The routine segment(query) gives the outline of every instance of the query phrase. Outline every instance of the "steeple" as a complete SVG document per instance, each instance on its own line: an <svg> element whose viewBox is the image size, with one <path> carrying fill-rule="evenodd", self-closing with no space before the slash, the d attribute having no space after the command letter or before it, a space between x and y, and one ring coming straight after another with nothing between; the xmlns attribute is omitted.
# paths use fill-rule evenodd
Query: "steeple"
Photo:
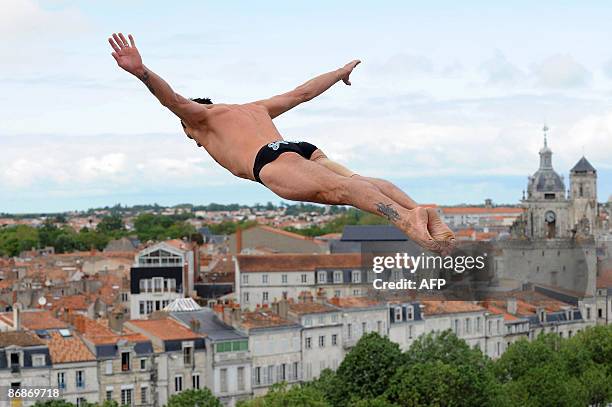
<svg viewBox="0 0 612 407"><path fill-rule="evenodd" d="M544 139L544 144L543 148L539 151L540 159L540 169L552 169L552 150L548 147L547 142L547 133L549 129L546 125L543 127Z"/></svg>

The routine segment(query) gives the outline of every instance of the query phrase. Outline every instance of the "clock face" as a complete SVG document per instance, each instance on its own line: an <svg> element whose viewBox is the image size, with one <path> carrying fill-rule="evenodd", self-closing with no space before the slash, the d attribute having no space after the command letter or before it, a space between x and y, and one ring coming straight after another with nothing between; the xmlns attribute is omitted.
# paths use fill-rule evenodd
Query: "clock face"
<svg viewBox="0 0 612 407"><path fill-rule="evenodd" d="M549 212L546 212L545 217L546 222L551 223L555 221L556 217L555 213L551 211L547 211Z"/></svg>

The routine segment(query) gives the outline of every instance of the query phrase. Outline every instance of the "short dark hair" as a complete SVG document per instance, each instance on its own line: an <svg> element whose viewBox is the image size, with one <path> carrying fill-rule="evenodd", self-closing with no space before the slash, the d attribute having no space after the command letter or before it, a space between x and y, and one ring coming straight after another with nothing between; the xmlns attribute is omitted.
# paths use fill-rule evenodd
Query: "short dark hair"
<svg viewBox="0 0 612 407"><path fill-rule="evenodd" d="M210 98L190 98L190 100L200 104L213 104L213 103ZM181 124L184 129L187 128L181 119Z"/></svg>

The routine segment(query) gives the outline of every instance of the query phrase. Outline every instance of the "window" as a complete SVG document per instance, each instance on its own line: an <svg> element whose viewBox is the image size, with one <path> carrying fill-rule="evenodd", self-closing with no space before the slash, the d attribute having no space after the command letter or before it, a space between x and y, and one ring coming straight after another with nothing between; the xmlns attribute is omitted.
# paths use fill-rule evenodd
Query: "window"
<svg viewBox="0 0 612 407"><path fill-rule="evenodd" d="M334 297L341 297L341 291L339 290L335 290L334 293Z"/></svg>
<svg viewBox="0 0 612 407"><path fill-rule="evenodd" d="M221 393L225 393L228 391L227 380L227 370L226 368L222 368L221 370L220 368L220 391Z"/></svg>
<svg viewBox="0 0 612 407"><path fill-rule="evenodd" d="M496 333L501 333L500 322L499 318L496 322Z"/></svg>
<svg viewBox="0 0 612 407"><path fill-rule="evenodd" d="M351 338L352 336L352 324L350 323L348 324L347 325L347 334L348 338Z"/></svg>
<svg viewBox="0 0 612 407"><path fill-rule="evenodd" d="M243 303L248 304L249 302L249 292L243 292L242 297L243 295Z"/></svg>
<svg viewBox="0 0 612 407"><path fill-rule="evenodd" d="M362 334L366 334L367 330L367 322L362 322Z"/></svg>
<svg viewBox="0 0 612 407"><path fill-rule="evenodd" d="M196 373L192 375L192 388L195 389L200 389L200 375Z"/></svg>
<svg viewBox="0 0 612 407"><path fill-rule="evenodd" d="M307 283L307 274L301 274L301 282L303 283Z"/></svg>
<svg viewBox="0 0 612 407"><path fill-rule="evenodd" d="M146 360L145 358L141 358L140 361L140 370L146 370Z"/></svg>
<svg viewBox="0 0 612 407"><path fill-rule="evenodd" d="M477 317L476 320L476 325L475 329L478 334L481 330L481 317Z"/></svg>
<svg viewBox="0 0 612 407"><path fill-rule="evenodd" d="M65 379L65 373L63 372L59 372L57 375L57 380L59 389L64 389L66 388Z"/></svg>
<svg viewBox="0 0 612 407"><path fill-rule="evenodd" d="M281 277L281 281L283 284L287 284L288 282L288 275L286 274L282 274Z"/></svg>
<svg viewBox="0 0 612 407"><path fill-rule="evenodd" d="M141 404L143 404L143 405L148 403L148 387L146 386L141 386Z"/></svg>
<svg viewBox="0 0 612 407"><path fill-rule="evenodd" d="M355 283L361 283L361 272L358 270L353 270L351 274L352 278L352 282Z"/></svg>
<svg viewBox="0 0 612 407"><path fill-rule="evenodd" d="M324 346L325 348L325 336L319 336L319 347L323 348Z"/></svg>
<svg viewBox="0 0 612 407"><path fill-rule="evenodd" d="M248 274L242 274L242 283L244 284L248 284L248 276L249 278Z"/></svg>
<svg viewBox="0 0 612 407"><path fill-rule="evenodd" d="M383 333L383 328L382 321L377 321L377 331L381 336Z"/></svg>
<svg viewBox="0 0 612 407"><path fill-rule="evenodd" d="M40 367L45 365L45 355L33 355L32 358L32 366L35 367Z"/></svg>
<svg viewBox="0 0 612 407"><path fill-rule="evenodd" d="M331 342L333 346L336 346L337 344L337 334L332 334L331 338Z"/></svg>
<svg viewBox="0 0 612 407"><path fill-rule="evenodd" d="M292 374L291 376L293 380L299 380L299 362L293 362L292 367Z"/></svg>
<svg viewBox="0 0 612 407"><path fill-rule="evenodd" d="M324 271L319 271L317 274L317 280L319 284L325 284L327 279L326 277L327 273Z"/></svg>
<svg viewBox="0 0 612 407"><path fill-rule="evenodd" d="M398 306L394 308L394 312L395 312L394 318L396 322L401 321L402 321L402 307Z"/></svg>
<svg viewBox="0 0 612 407"><path fill-rule="evenodd" d="M466 318L465 321L465 331L467 334L471 333L471 320L470 318Z"/></svg>
<svg viewBox="0 0 612 407"><path fill-rule="evenodd" d="M154 292L158 293L162 292L162 288L163 278L159 277L154 277L153 280Z"/></svg>
<svg viewBox="0 0 612 407"><path fill-rule="evenodd" d="M312 342L311 337L307 337L305 340L305 348L307 349L311 349L312 346L311 342L311 340Z"/></svg>
<svg viewBox="0 0 612 407"><path fill-rule="evenodd" d="M333 282L337 284L343 283L342 282L342 271L334 271L333 276Z"/></svg>
<svg viewBox="0 0 612 407"><path fill-rule="evenodd" d="M145 310L145 301L139 301L139 314L142 315L146 315Z"/></svg>
<svg viewBox="0 0 612 407"><path fill-rule="evenodd" d="M112 360L107 360L106 363L106 367L105 372L107 375L112 374L113 371Z"/></svg>
<svg viewBox="0 0 612 407"><path fill-rule="evenodd" d="M269 280L269 276L266 274L262 274L262 284L268 284Z"/></svg>
<svg viewBox="0 0 612 407"><path fill-rule="evenodd" d="M193 363L193 347L191 346L185 346L183 349L183 359L184 365L192 365Z"/></svg>
<svg viewBox="0 0 612 407"><path fill-rule="evenodd" d="M106 400L111 401L113 398L113 393L112 389L107 389L106 392Z"/></svg>
<svg viewBox="0 0 612 407"><path fill-rule="evenodd" d="M84 377L84 373L83 370L77 370L75 373L75 377L76 387L79 388L83 388L85 385Z"/></svg>
<svg viewBox="0 0 612 407"><path fill-rule="evenodd" d="M457 335L459 335L459 319L455 319L454 322L454 333Z"/></svg>
<svg viewBox="0 0 612 407"><path fill-rule="evenodd" d="M409 325L408 330L408 338L411 339L413 338L413 327L414 329L413 325Z"/></svg>
<svg viewBox="0 0 612 407"><path fill-rule="evenodd" d="M122 389L121 392L121 405L124 406L126 405L131 406L132 404L132 389Z"/></svg>
<svg viewBox="0 0 612 407"><path fill-rule="evenodd" d="M589 320L591 319L591 309L590 307L586 307L586 319Z"/></svg>
<svg viewBox="0 0 612 407"><path fill-rule="evenodd" d="M82 407L87 405L87 401L86 399L82 397L78 397L76 400L76 406L78 407Z"/></svg>
<svg viewBox="0 0 612 407"><path fill-rule="evenodd" d="M318 321L319 324L321 325L325 324L325 319L326 321L325 315L320 315Z"/></svg>
<svg viewBox="0 0 612 407"><path fill-rule="evenodd" d="M307 326L311 326L312 324L312 318L310 317L305 317L304 320L304 325Z"/></svg>
<svg viewBox="0 0 612 407"><path fill-rule="evenodd" d="M261 367L255 367L253 370L253 384L255 385L259 385L262 383L261 378L262 380L261 373Z"/></svg>
<svg viewBox="0 0 612 407"><path fill-rule="evenodd" d="M337 323L338 321L338 314L334 314L331 316L331 320L333 323Z"/></svg>
<svg viewBox="0 0 612 407"><path fill-rule="evenodd" d="M598 318L602 318L603 316L603 310L602 308L598 308Z"/></svg>
<svg viewBox="0 0 612 407"><path fill-rule="evenodd" d="M492 321L488 321L488 333L491 334L492 334Z"/></svg>
<svg viewBox="0 0 612 407"><path fill-rule="evenodd" d="M273 366L272 365L268 365L267 368L268 369L264 371L264 382L270 384L274 382L273 370Z"/></svg>
<svg viewBox="0 0 612 407"><path fill-rule="evenodd" d="M264 302L268 302L269 300L269 293L266 291L265 290L262 294L262 301Z"/></svg>
<svg viewBox="0 0 612 407"><path fill-rule="evenodd" d="M245 369L244 367L238 367L237 370L237 376L238 374L237 381L237 389L240 391L244 391L245 389L244 373Z"/></svg>
<svg viewBox="0 0 612 407"><path fill-rule="evenodd" d="M121 361L122 371L129 371L130 369L130 353L128 352L121 352Z"/></svg>
<svg viewBox="0 0 612 407"><path fill-rule="evenodd" d="M413 312L413 306L409 305L410 306L406 306L406 319L408 320L412 320L414 319Z"/></svg>
<svg viewBox="0 0 612 407"><path fill-rule="evenodd" d="M174 388L175 392L181 392L183 389L183 377L180 375L174 377Z"/></svg>

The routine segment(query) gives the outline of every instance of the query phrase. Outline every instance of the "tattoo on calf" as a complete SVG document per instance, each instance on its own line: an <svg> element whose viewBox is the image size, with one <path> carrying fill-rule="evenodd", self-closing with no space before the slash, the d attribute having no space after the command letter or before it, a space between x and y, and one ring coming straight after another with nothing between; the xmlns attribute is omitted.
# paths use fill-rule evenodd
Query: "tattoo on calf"
<svg viewBox="0 0 612 407"><path fill-rule="evenodd" d="M381 202L376 204L377 209L379 213L385 217L390 221L394 222L399 220L400 216L396 210L392 207L392 204L385 205L385 204Z"/></svg>
<svg viewBox="0 0 612 407"><path fill-rule="evenodd" d="M155 92L152 86L149 82L149 74L147 70L145 70L141 78L140 79L147 87L150 91L151 93L155 95Z"/></svg>

